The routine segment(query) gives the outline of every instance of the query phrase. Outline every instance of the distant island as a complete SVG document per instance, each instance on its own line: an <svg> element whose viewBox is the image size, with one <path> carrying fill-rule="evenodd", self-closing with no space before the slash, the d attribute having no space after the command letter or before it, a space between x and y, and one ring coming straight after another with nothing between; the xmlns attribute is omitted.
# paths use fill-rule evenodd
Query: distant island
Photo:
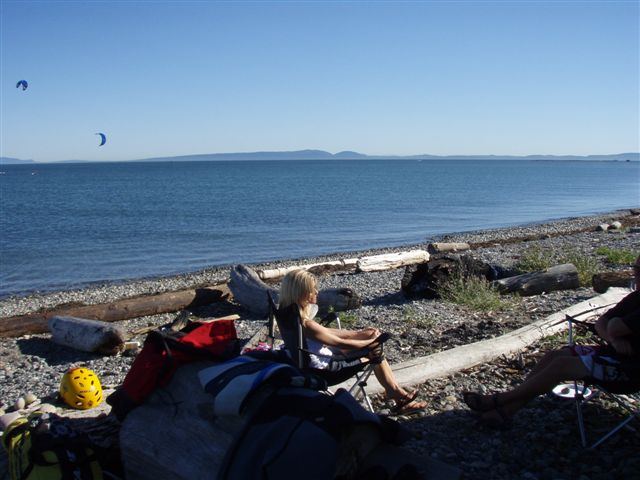
<svg viewBox="0 0 640 480"><path fill-rule="evenodd" d="M15 158L7 157L0 157L0 164L30 164L35 163L34 161L30 159L28 160L24 160Z"/></svg>
<svg viewBox="0 0 640 480"><path fill-rule="evenodd" d="M444 156L424 154L406 156L388 155L368 155L353 151L342 151L334 154L321 150L300 150L298 151L272 151L200 154L179 156L146 158L142 159L128 160L139 162L177 162L200 161L231 161L254 160L368 160L372 159L399 160L531 160L554 161L640 161L640 152L581 156L575 155L534 155L520 156L498 155L452 155ZM37 163L32 160L23 160L6 157L0 157L0 164L12 164ZM83 160L68 160L48 163L83 163L89 161Z"/></svg>

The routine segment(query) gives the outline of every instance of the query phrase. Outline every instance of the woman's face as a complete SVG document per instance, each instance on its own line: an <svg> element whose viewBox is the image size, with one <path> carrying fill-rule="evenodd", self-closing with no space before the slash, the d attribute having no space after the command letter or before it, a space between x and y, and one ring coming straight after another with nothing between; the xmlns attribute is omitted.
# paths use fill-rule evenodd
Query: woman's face
<svg viewBox="0 0 640 480"><path fill-rule="evenodd" d="M306 304L316 304L317 302L317 293L318 295L317 285L314 285L311 291L304 300L305 305Z"/></svg>

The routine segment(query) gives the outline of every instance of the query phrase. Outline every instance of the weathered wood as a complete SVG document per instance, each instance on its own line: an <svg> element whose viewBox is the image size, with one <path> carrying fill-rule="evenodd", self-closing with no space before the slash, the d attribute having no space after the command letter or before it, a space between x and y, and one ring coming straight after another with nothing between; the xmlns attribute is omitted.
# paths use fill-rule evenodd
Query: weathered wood
<svg viewBox="0 0 640 480"><path fill-rule="evenodd" d="M551 291L573 289L578 288L580 284L576 267L571 264L563 264L541 271L533 272L506 278L494 281L494 285L503 293L509 293L516 292L524 296L529 296Z"/></svg>
<svg viewBox="0 0 640 480"><path fill-rule="evenodd" d="M629 293L628 289L612 288L605 293L579 303L536 322L532 323L502 336L489 339L457 347L427 356L417 358L391 366L398 383L402 386L416 385L432 379L446 376L462 370L490 362L503 355L508 355L522 350L527 346L542 338L562 331L567 328L567 322L563 321L566 315L570 315L582 319L600 315L610 308ZM372 394L383 392L383 388L375 378L371 377L367 383L367 392ZM332 389L349 388L351 382L347 381L341 384L333 386Z"/></svg>
<svg viewBox="0 0 640 480"><path fill-rule="evenodd" d="M357 261L357 271L362 272L366 272L381 271L393 269L408 265L423 263L429 261L429 253L424 250L413 250L411 251L363 257Z"/></svg>
<svg viewBox="0 0 640 480"><path fill-rule="evenodd" d="M198 362L181 367L174 375L168 386L157 391L141 406L131 411L123 422L120 433L121 456L125 471L125 477L143 480L170 480L215 478L228 448L243 425L243 419L239 417L217 417L213 415L213 403L210 395L203 390L197 376L199 370L212 364Z"/></svg>
<svg viewBox="0 0 640 480"><path fill-rule="evenodd" d="M14 337L27 334L44 333L48 331L47 323L49 319L55 316L69 316L109 322L117 321L192 308L228 299L230 295L229 291L225 284L213 286L130 298L104 304L55 308L34 313L9 317L0 318L0 337Z"/></svg>
<svg viewBox="0 0 640 480"><path fill-rule="evenodd" d="M469 250L471 246L467 243L430 243L427 248L427 251L431 254L453 252Z"/></svg>
<svg viewBox="0 0 640 480"><path fill-rule="evenodd" d="M595 291L599 293L605 293L609 287L628 287L633 279L634 277L633 270L629 269L624 271L606 272L593 275L592 280L592 284Z"/></svg>
<svg viewBox="0 0 640 480"><path fill-rule="evenodd" d="M268 313L268 306L267 291L271 292L274 301L278 302L278 291L264 283L258 276L256 272L244 265L237 265L231 268L230 279L228 285L236 302L255 314L266 317ZM318 295L318 300L319 313L326 313L330 307L337 311L342 311L359 307L361 303L360 297L351 289L341 288L322 289Z"/></svg>
<svg viewBox="0 0 640 480"><path fill-rule="evenodd" d="M126 334L124 330L116 326L106 322L99 321L67 316L55 316L48 320L48 326L51 333L51 340L55 343L86 352L92 352L113 355L123 350L126 338Z"/></svg>
<svg viewBox="0 0 640 480"><path fill-rule="evenodd" d="M145 403L128 414L120 429L120 449L126 477L141 480L186 480L210 478L217 478L229 448L270 392L270 389L262 389L253 394L240 416L214 416L212 397L202 389L197 376L198 372L212 363L192 363L178 369L170 383L152 395ZM459 478L460 470L388 445L383 442L378 430L367 425L357 425L351 430L343 432L339 449L340 455L335 466L337 473L356 475L359 466L364 470L374 465L380 465L394 474L402 465L413 464L424 473L423 479L444 480ZM308 444L309 455L316 455L313 444Z"/></svg>
<svg viewBox="0 0 640 480"><path fill-rule="evenodd" d="M240 316L236 314L233 314L222 317L212 318L207 318L201 319L199 318L190 320L199 323L207 323L215 321L224 320L236 320L240 319ZM143 327L133 330L129 332L129 336L131 337L145 334L153 330L158 329L158 325L152 325Z"/></svg>
<svg viewBox="0 0 640 480"><path fill-rule="evenodd" d="M514 274L509 270L499 266L491 265L474 258L470 255L444 254L433 255L427 263L407 266L401 282L401 290L407 296L413 298L439 298L440 289L449 282L452 276L471 277L479 277L491 281Z"/></svg>
<svg viewBox="0 0 640 480"><path fill-rule="evenodd" d="M612 229L618 230L622 228L622 223L618 221L613 221L609 226L610 231Z"/></svg>
<svg viewBox="0 0 640 480"><path fill-rule="evenodd" d="M609 227L609 224L603 223L604 224L600 224L596 227L596 231L607 231Z"/></svg>
<svg viewBox="0 0 640 480"><path fill-rule="evenodd" d="M303 269L315 274L320 274L337 271L348 271L355 270L357 259L353 257L352 259L348 259L326 262L272 269L256 270L258 277L263 280L279 280L292 270Z"/></svg>

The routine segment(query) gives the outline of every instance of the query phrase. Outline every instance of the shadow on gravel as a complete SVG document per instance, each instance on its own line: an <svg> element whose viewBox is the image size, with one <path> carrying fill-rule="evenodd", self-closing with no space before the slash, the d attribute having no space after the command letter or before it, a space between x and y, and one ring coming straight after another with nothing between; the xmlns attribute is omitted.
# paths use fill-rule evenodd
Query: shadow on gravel
<svg viewBox="0 0 640 480"><path fill-rule="evenodd" d="M390 293L376 297L363 301L363 305L367 305L371 306L395 304L400 305L406 304L411 302L399 291Z"/></svg>
<svg viewBox="0 0 640 480"><path fill-rule="evenodd" d="M528 478L533 479L578 478L604 479L609 478L640 478L640 457L636 454L640 450L639 423L632 424L633 430L624 430L603 444L596 450L585 449L581 447L576 421L575 411L571 402L549 397L542 397L523 409L513 420L511 427L505 430L495 430L480 424L477 415L465 409L455 409L403 422L417 437L406 445L411 450L457 467L464 471L462 479L495 479ZM584 410L588 434L592 440L618 423L625 416L614 409L595 403Z"/></svg>
<svg viewBox="0 0 640 480"><path fill-rule="evenodd" d="M16 343L21 353L25 355L37 356L45 360L51 366L71 363L86 362L102 357L102 355L93 354L58 345L46 338L32 337L34 338L18 339Z"/></svg>

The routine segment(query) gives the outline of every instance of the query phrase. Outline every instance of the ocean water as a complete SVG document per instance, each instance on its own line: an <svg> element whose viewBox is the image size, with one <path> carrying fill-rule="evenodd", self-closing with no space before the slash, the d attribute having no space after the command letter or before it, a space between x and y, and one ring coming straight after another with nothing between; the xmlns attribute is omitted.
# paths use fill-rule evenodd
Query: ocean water
<svg viewBox="0 0 640 480"><path fill-rule="evenodd" d="M634 162L423 160L157 162L9 165L0 166L0 293L0 296L72 288L90 283L189 272L211 266L254 262L422 242L437 234L516 225L640 206L640 163Z"/></svg>

